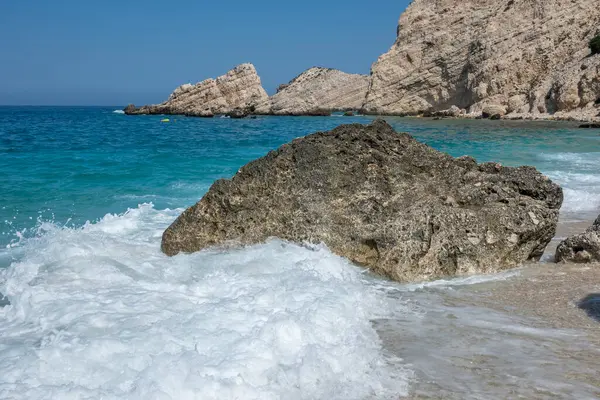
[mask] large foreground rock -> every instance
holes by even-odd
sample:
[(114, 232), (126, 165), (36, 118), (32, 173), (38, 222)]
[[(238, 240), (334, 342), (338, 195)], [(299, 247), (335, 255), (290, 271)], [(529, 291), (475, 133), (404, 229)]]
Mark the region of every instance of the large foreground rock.
[(320, 132), (296, 140), (241, 168), (232, 180), (217, 180), (199, 203), (185, 211), (163, 234), (162, 249), (168, 255), (197, 251), (207, 247), (231, 243), (250, 244), (262, 242), (272, 236), (296, 242), (324, 243), (335, 253), (399, 281), (415, 280), (443, 276), (493, 272), (517, 266), (530, 259), (538, 259), (555, 232), (562, 195), (562, 189), (531, 167), (509, 168), (494, 163), (478, 164), (470, 157), (454, 158), (420, 143), (406, 133), (396, 133), (385, 121), (377, 121), (370, 125), (343, 125), (329, 132)]
[(574, 262), (579, 263), (600, 262), (600, 215), (591, 227), (584, 233), (573, 236), (568, 238), (558, 245), (555, 257), (556, 262)]
[(329, 68), (313, 67), (304, 72), (285, 85), (281, 85), (277, 93), (270, 97), (269, 101), (257, 107), (257, 111), (264, 114), (287, 115), (320, 115), (324, 112), (351, 110), (359, 110), (364, 103), (369, 83), (369, 77), (365, 75), (345, 73), (341, 71)]
[(600, 111), (600, 55), (590, 55), (589, 42), (600, 30), (600, 3), (596, 0), (414, 0), (400, 17), (396, 44), (372, 66), (372, 79), (365, 106), (365, 112), (385, 114), (415, 114), (445, 110), (455, 105), (477, 116), (488, 106), (504, 109), (512, 117), (553, 117), (584, 119), (598, 119)]
[(174, 114), (205, 117), (210, 117), (216, 114), (224, 114), (234, 112), (234, 110), (247, 110), (251, 112), (258, 105), (268, 101), (268, 96), (263, 87), (255, 68), (252, 64), (241, 64), (225, 74), (215, 79), (208, 79), (194, 85), (190, 84), (185, 84), (177, 88), (164, 103), (137, 108), (131, 105), (124, 110), (127, 115), (150, 114)]

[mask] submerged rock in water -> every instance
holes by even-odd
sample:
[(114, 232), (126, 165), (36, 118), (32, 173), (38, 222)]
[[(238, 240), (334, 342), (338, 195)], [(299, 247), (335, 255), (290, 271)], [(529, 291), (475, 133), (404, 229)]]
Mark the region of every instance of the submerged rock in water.
[(301, 243), (324, 243), (335, 253), (398, 281), (409, 281), (444, 276), (494, 272), (514, 267), (530, 259), (539, 259), (554, 234), (563, 197), (561, 188), (532, 167), (509, 168), (495, 163), (477, 164), (472, 157), (454, 158), (417, 141), (406, 133), (397, 133), (386, 122), (379, 120), (368, 126), (357, 124), (343, 125), (329, 132), (319, 132), (293, 141), (246, 165), (230, 180), (218, 180), (198, 203), (184, 212), (163, 234), (162, 249), (168, 255), (201, 250), (206, 247), (231, 243), (252, 244), (274, 237)]
[(572, 236), (561, 242), (557, 248), (555, 256), (556, 262), (572, 262), (579, 263), (600, 262), (600, 215), (589, 229), (584, 233)]

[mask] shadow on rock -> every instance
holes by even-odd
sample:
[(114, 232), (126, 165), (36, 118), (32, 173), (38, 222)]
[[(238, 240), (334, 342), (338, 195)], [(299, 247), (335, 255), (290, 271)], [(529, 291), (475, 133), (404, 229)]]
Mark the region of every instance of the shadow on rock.
[(600, 322), (600, 293), (594, 293), (590, 294), (584, 298), (578, 303), (578, 307), (586, 312), (588, 316), (596, 320), (596, 321)]

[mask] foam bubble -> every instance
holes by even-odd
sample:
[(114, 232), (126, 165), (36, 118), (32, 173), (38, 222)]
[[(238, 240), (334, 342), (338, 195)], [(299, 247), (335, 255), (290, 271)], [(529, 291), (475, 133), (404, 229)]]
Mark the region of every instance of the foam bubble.
[(157, 211), (148, 203), (121, 215), (108, 215), (99, 222), (74, 229), (47, 224), (39, 228), (43, 235), (29, 239), (20, 247), (21, 257), (0, 273), (0, 292), (8, 296), (11, 304), (0, 310), (0, 398), (161, 398), (316, 399), (394, 397), (406, 393), (409, 373), (386, 358), (370, 319), (385, 310), (384, 301), (368, 283), (363, 271), (319, 246), (309, 249), (277, 240), (261, 245), (230, 251), (208, 251), (168, 258), (158, 250), (162, 231), (182, 210)]
[(124, 114), (126, 113), (122, 110), (114, 110), (113, 113), (118, 114)]

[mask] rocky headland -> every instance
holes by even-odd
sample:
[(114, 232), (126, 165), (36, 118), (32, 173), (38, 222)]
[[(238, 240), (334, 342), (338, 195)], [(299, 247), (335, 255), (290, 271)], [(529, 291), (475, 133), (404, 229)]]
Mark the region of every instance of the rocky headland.
[(162, 249), (168, 255), (197, 251), (212, 246), (261, 243), (271, 237), (302, 243), (324, 243), (334, 252), (387, 277), (400, 281), (411, 281), (447, 276), (494, 272), (515, 267), (526, 261), (539, 259), (554, 235), (563, 198), (561, 188), (531, 167), (510, 168), (494, 163), (479, 164), (471, 157), (454, 158), (418, 142), (408, 134), (395, 132), (386, 122), (379, 120), (370, 125), (343, 125), (329, 132), (321, 132), (297, 139), (244, 166), (231, 180), (217, 180), (199, 203), (184, 212), (163, 234)]
[(328, 115), (333, 111), (358, 110), (366, 114), (505, 119), (544, 119), (600, 121), (600, 9), (597, 0), (548, 1), (514, 0), (439, 0), (414, 0), (401, 16), (394, 45), (372, 65), (370, 76), (345, 73), (337, 70), (317, 67), (307, 70), (287, 84), (281, 84), (276, 94), (269, 98), (262, 87), (255, 69), (251, 64), (240, 65), (223, 77), (180, 86), (165, 103), (137, 108), (131, 105), (125, 110), (127, 114), (183, 114), (193, 116), (208, 116), (233, 112), (282, 115)]
[(464, 111), (451, 116), (477, 117), (486, 114), (502, 118), (595, 120), (600, 116), (600, 54), (592, 55), (590, 40), (600, 33), (600, 9), (597, 0), (550, 1), (512, 0), (464, 0), (414, 0), (400, 18), (396, 42), (388, 52), (380, 57), (372, 67), (370, 86), (363, 109), (365, 113), (389, 115), (415, 115), (439, 112), (455, 107)]

